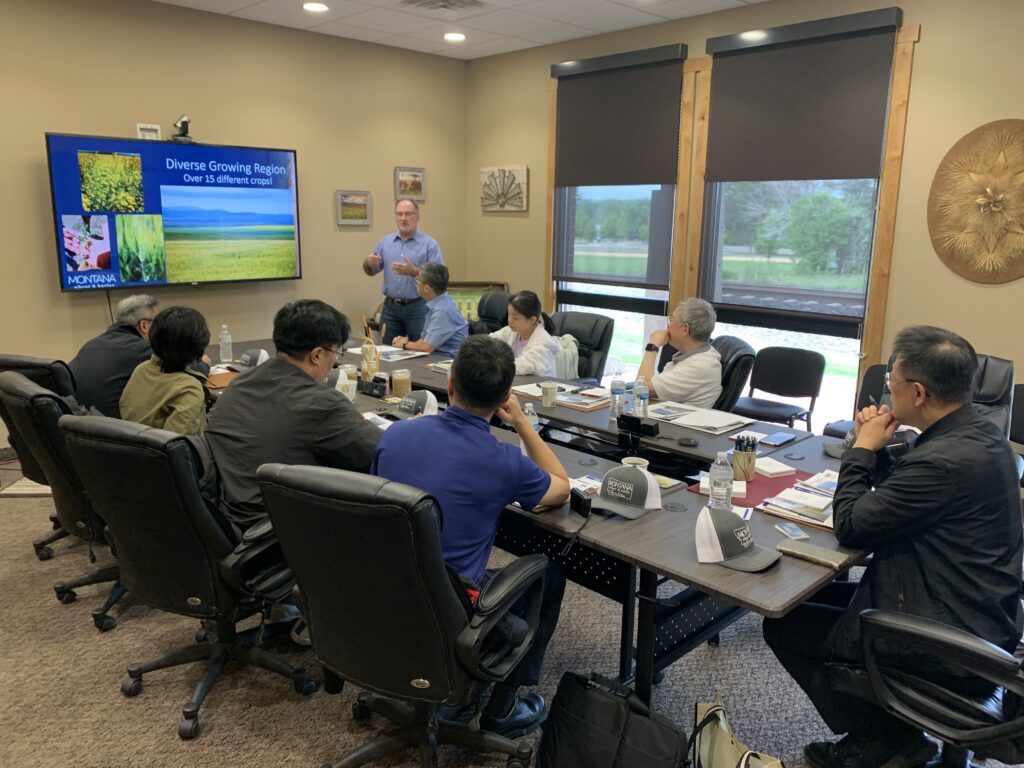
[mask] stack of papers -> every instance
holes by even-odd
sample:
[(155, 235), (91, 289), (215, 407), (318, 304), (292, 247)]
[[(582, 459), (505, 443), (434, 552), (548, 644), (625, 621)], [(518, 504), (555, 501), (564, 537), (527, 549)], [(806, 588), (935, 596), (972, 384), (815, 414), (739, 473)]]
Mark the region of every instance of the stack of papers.
[(393, 422), (377, 414), (370, 412), (364, 412), (362, 415), (364, 419), (382, 430), (386, 430)]
[(677, 425), (712, 434), (718, 435), (754, 422), (754, 419), (742, 417), (732, 413), (710, 409), (695, 409), (690, 412), (677, 418), (672, 419), (671, 423)]
[(800, 481), (796, 484), (796, 488), (811, 493), (817, 494), (831, 499), (834, 495), (837, 488), (839, 476), (835, 470), (826, 469), (805, 480)]
[[(406, 350), (383, 344), (376, 347), (381, 360), (387, 362), (395, 362), (425, 356), (430, 353), (420, 351)], [(352, 354), (361, 355), (362, 351), (361, 347), (356, 347), (348, 348), (347, 352)]]
[[(520, 385), (512, 387), (512, 391), (523, 396), (534, 398), (542, 398), (542, 392), (539, 383), (533, 383), (531, 384)], [(558, 383), (558, 390), (559, 394), (568, 393), (579, 393), (582, 389), (577, 386), (573, 386), (568, 384)]]
[(795, 521), (823, 527), (833, 530), (832, 498), (794, 488), (789, 488), (774, 497), (765, 499), (759, 508), (763, 511), (773, 515)]
[(796, 470), (792, 467), (771, 457), (765, 457), (756, 459), (755, 470), (757, 474), (767, 477), (777, 477), (794, 474)]
[(649, 418), (667, 421), (671, 421), (681, 416), (694, 412), (695, 408), (671, 401), (659, 401), (661, 402), (649, 404), (647, 414)]
[[(745, 498), (747, 494), (747, 482), (742, 480), (733, 480), (732, 498)], [(699, 493), (705, 495), (710, 495), (710, 483), (709, 478), (706, 473), (702, 473), (700, 478)]]
[(429, 364), (428, 366), (431, 370), (442, 373), (450, 374), (453, 362), (453, 360), (447, 360)]

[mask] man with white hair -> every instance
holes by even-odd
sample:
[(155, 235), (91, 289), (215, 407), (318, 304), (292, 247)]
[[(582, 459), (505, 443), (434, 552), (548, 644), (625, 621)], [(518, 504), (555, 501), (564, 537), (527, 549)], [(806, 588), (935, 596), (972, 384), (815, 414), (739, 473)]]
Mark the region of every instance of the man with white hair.
[(125, 387), (135, 368), (150, 358), (152, 351), (148, 338), (150, 328), (157, 313), (157, 299), (147, 294), (134, 294), (122, 300), (116, 305), (114, 323), (101, 334), (85, 343), (69, 365), (75, 378), (77, 401), (87, 407), (92, 406), (108, 417), (120, 418), (119, 401)]
[[(705, 408), (713, 407), (722, 390), (722, 370), (719, 352), (709, 343), (716, 321), (716, 313), (710, 302), (697, 298), (687, 298), (680, 302), (668, 320), (668, 329), (654, 331), (649, 338), (638, 374), (644, 376), (649, 385), (650, 396)], [(661, 373), (655, 374), (656, 363), (662, 347), (670, 343), (677, 351)]]

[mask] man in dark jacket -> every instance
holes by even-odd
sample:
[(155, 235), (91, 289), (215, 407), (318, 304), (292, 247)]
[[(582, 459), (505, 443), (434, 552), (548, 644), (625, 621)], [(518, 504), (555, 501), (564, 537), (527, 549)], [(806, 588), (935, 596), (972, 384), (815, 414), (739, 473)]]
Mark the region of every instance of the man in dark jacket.
[(135, 368), (150, 358), (152, 352), (148, 337), (149, 329), (157, 313), (157, 300), (150, 295), (136, 294), (121, 300), (116, 306), (114, 323), (103, 333), (87, 342), (69, 364), (75, 379), (76, 399), (86, 407), (93, 406), (106, 416), (120, 418), (119, 401), (122, 393)]
[[(1020, 597), (1022, 558), (1021, 498), (1013, 456), (1005, 435), (976, 413), (970, 402), (977, 363), (972, 345), (952, 332), (924, 325), (902, 330), (895, 338), (891, 368), (885, 376), (892, 406), (868, 407), (856, 415), (856, 443), (843, 457), (833, 508), (836, 537), (842, 545), (873, 550), (873, 558), (859, 583), (837, 582), (783, 618), (764, 622), (764, 637), (778, 658), (811, 699), (828, 726), (837, 734), (849, 734), (837, 743), (817, 742), (806, 746), (805, 755), (812, 768), (910, 768), (926, 763), (936, 749), (921, 733), (866, 700), (850, 695), (844, 681), (855, 679), (827, 663), (860, 662), (859, 613), (867, 608), (883, 608), (929, 618), (971, 632), (1012, 653), (1022, 633)], [(901, 423), (920, 429), (922, 433), (904, 457), (893, 460), (883, 448)], [(948, 672), (951, 683), (977, 695), (970, 682)]]

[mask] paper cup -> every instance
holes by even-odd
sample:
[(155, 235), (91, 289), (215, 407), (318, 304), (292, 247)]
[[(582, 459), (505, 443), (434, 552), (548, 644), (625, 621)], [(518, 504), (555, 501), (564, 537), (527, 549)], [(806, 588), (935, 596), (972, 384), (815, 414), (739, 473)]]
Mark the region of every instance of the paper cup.
[(733, 451), (732, 460), (733, 475), (735, 480), (752, 481), (755, 475), (756, 457), (756, 452), (752, 451)]
[(557, 402), (558, 384), (554, 382), (544, 382), (539, 385), (542, 393), (542, 405), (545, 407), (553, 407)]
[(344, 376), (339, 376), (336, 386), (336, 389), (348, 398), (349, 400), (354, 402), (357, 392), (357, 381)]

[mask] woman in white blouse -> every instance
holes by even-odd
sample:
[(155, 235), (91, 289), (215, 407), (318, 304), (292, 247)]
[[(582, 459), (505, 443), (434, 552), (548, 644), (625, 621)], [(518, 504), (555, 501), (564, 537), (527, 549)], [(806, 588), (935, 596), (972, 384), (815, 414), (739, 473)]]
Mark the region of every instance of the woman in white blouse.
[(541, 303), (536, 293), (527, 290), (518, 292), (510, 298), (508, 308), (508, 325), (490, 334), (511, 346), (514, 352), (517, 375), (532, 374), (547, 377), (556, 377), (556, 357), (560, 349), (559, 343), (551, 334), (554, 329), (550, 319), (542, 311)]

